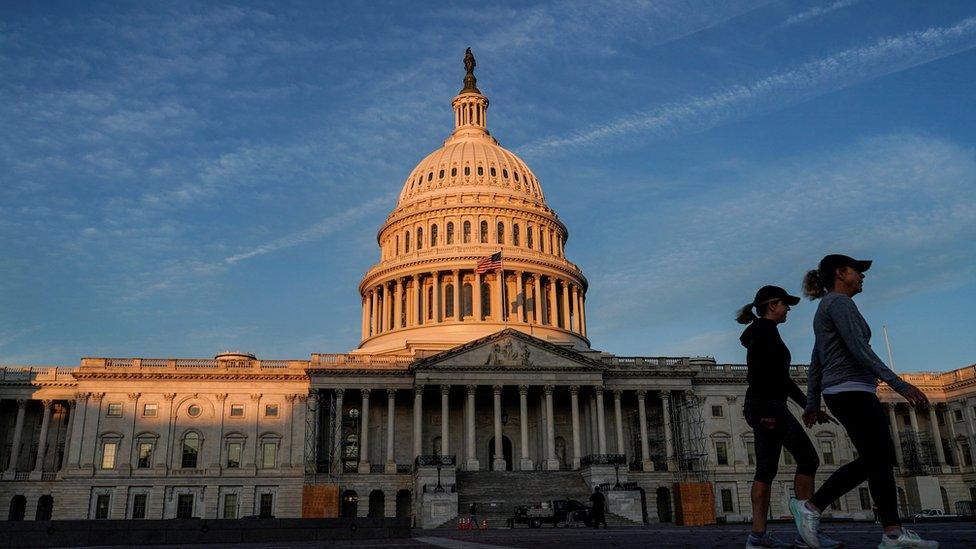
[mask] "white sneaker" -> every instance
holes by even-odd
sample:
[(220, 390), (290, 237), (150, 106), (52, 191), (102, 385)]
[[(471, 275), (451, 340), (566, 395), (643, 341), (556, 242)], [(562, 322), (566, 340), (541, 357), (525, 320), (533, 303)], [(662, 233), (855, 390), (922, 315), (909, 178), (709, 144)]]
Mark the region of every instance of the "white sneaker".
[(820, 549), (821, 545), (818, 533), (819, 531), (820, 514), (810, 509), (806, 504), (806, 500), (799, 500), (791, 498), (789, 504), (790, 510), (797, 528), (798, 533), (808, 547)]
[(939, 545), (938, 541), (927, 540), (923, 540), (916, 532), (902, 527), (902, 534), (897, 538), (892, 538), (886, 535), (882, 534), (882, 542), (878, 545), (879, 549), (896, 548), (908, 548), (937, 549)]

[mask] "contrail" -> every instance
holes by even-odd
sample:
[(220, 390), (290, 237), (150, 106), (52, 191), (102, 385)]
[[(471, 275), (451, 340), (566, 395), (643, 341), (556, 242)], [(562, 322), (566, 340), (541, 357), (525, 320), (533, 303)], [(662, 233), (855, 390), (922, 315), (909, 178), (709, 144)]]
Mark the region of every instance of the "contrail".
[(831, 4), (822, 6), (818, 6), (796, 14), (791, 16), (784, 22), (784, 26), (788, 26), (799, 23), (822, 16), (828, 13), (859, 3), (861, 0), (837, 0)]
[(639, 111), (613, 121), (564, 137), (553, 137), (530, 143), (517, 149), (522, 155), (543, 154), (567, 148), (591, 145), (611, 138), (638, 133), (651, 138), (703, 130), (749, 115), (772, 110), (872, 79), (933, 61), (972, 48), (976, 45), (976, 17), (969, 17), (950, 26), (936, 27), (881, 39), (869, 45), (848, 49), (748, 83), (735, 85), (710, 94), (644, 111)]

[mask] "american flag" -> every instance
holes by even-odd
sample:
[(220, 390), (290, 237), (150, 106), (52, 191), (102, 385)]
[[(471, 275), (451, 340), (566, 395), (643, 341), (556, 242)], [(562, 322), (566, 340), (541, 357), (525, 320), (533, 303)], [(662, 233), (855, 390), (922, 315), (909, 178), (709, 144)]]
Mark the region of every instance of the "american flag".
[(501, 253), (500, 251), (488, 256), (481, 258), (478, 262), (476, 271), (478, 274), (482, 274), (493, 271), (501, 267)]

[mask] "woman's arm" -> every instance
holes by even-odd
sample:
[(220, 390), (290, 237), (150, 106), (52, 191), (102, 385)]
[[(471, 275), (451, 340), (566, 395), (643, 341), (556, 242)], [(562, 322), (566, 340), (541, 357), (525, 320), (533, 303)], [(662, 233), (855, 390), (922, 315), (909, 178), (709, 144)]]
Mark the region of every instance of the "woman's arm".
[(886, 366), (871, 348), (865, 322), (852, 299), (841, 299), (834, 302), (829, 311), (834, 324), (846, 347), (860, 364), (871, 371), (875, 377), (885, 382), (897, 392), (901, 393), (911, 386)]
[(821, 388), (822, 376), (822, 364), (819, 358), (816, 348), (813, 349), (808, 374), (808, 382), (805, 411), (814, 413), (820, 409)]

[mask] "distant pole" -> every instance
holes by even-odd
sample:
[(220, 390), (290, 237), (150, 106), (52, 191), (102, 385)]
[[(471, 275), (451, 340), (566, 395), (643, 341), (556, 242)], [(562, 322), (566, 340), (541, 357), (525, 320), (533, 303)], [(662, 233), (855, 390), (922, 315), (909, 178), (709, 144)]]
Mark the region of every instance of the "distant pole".
[(895, 367), (893, 360), (892, 352), (888, 334), (887, 327), (886, 325), (883, 325), (883, 331), (889, 362), (889, 366), (893, 371)]

